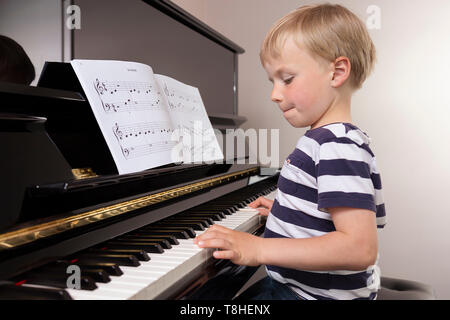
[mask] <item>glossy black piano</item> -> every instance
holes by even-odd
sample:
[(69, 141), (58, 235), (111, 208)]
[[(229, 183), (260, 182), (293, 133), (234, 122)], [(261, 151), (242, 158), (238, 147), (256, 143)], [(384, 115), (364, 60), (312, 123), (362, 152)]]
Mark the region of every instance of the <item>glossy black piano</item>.
[[(34, 87), (0, 83), (0, 107), (1, 175), (0, 188), (3, 206), (0, 221), (0, 299), (175, 299), (188, 298), (228, 262), (213, 259), (211, 250), (200, 249), (192, 243), (193, 238), (215, 223), (237, 230), (260, 234), (264, 227), (264, 220), (255, 210), (246, 208), (247, 204), (262, 195), (274, 197), (278, 176), (274, 174), (262, 175), (258, 164), (237, 164), (238, 156), (225, 163), (170, 165), (131, 174), (119, 175), (87, 101), (77, 85), (67, 77), (60, 78), (54, 74), (50, 63), (38, 86)], [(145, 5), (149, 5), (204, 37), (233, 52), (233, 81), (236, 86), (237, 55), (242, 49), (174, 5), (163, 1), (145, 1)], [(237, 107), (233, 106), (235, 114), (208, 111), (213, 127), (221, 129), (236, 128), (246, 119), (237, 115)], [(237, 102), (237, 92), (233, 89), (231, 101)]]

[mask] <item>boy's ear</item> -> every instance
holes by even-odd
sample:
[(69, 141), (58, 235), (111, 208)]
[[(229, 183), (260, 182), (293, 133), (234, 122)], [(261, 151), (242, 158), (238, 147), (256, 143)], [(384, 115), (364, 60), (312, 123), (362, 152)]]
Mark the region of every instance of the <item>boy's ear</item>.
[(349, 77), (350, 76), (351, 68), (351, 64), (348, 58), (343, 56), (337, 58), (334, 63), (334, 67), (333, 74), (331, 81), (331, 83), (332, 87), (337, 88), (343, 85)]

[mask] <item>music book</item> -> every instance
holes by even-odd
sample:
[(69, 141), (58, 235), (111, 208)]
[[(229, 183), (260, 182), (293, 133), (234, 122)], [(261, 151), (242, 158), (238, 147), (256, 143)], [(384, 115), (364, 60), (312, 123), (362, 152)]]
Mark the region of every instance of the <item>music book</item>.
[(170, 77), (153, 73), (153, 69), (149, 66), (141, 63), (122, 61), (90, 60), (75, 59), (70, 62), (87, 98), (114, 160), (119, 174), (127, 174), (174, 163), (210, 163), (223, 160), (223, 154), (207, 114), (198, 88), (183, 83)]

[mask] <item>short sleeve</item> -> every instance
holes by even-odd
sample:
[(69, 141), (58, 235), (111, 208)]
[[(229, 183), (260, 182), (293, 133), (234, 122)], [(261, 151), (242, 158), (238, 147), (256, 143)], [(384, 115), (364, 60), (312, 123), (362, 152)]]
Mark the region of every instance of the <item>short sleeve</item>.
[(316, 161), (316, 172), (318, 191), (318, 209), (328, 213), (328, 208), (337, 207), (346, 207), (366, 209), (372, 211), (377, 212), (375, 200), (375, 191), (371, 176), (370, 164), (372, 160), (372, 156), (370, 152), (362, 146), (352, 142), (347, 141), (343, 142), (336, 138), (336, 140), (323, 143), (319, 150), (318, 161)]

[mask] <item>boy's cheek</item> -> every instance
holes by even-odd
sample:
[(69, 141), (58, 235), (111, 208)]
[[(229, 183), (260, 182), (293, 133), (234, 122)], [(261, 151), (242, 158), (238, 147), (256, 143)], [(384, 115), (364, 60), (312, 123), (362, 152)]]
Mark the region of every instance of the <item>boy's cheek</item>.
[(307, 112), (310, 108), (311, 110), (312, 101), (311, 97), (305, 92), (297, 92), (295, 96), (293, 98), (293, 103), (298, 112), (302, 113)]

